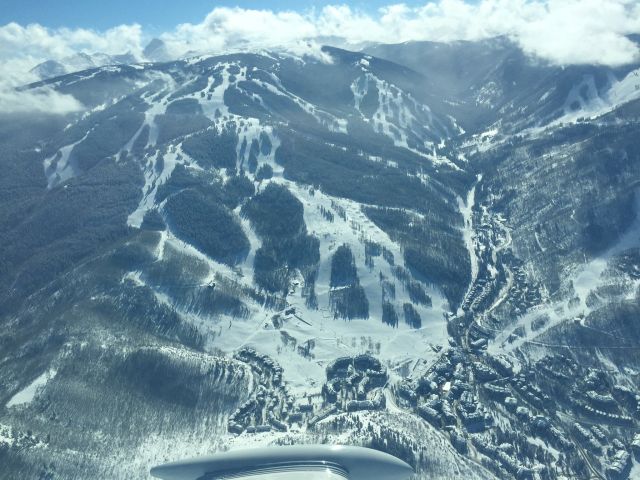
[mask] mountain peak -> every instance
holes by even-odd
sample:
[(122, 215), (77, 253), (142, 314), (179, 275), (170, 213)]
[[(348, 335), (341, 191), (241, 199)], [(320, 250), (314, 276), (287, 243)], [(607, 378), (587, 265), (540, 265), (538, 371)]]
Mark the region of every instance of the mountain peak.
[(143, 51), (143, 56), (148, 60), (161, 62), (165, 61), (169, 61), (171, 58), (168, 52), (166, 45), (164, 41), (158, 38), (153, 38), (146, 46)]

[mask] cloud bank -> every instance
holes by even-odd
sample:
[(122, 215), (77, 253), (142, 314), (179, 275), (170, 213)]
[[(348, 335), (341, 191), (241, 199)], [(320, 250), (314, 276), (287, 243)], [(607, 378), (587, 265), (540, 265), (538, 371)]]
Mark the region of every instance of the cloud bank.
[[(462, 0), (437, 0), (414, 8), (403, 4), (391, 4), (372, 14), (357, 10), (345, 5), (336, 5), (302, 12), (245, 9), (221, 7), (215, 8), (199, 23), (184, 23), (160, 35), (170, 55), (177, 58), (187, 55), (245, 50), (281, 49), (297, 53), (317, 52), (318, 46), (327, 43), (348, 48), (357, 48), (372, 42), (395, 43), (416, 40), (445, 41), (483, 39), (502, 35), (511, 38), (529, 55), (557, 65), (586, 64), (617, 66), (640, 60), (640, 49), (627, 36), (640, 33), (640, 3), (636, 0), (481, 0), (475, 3), (468, 3)], [(150, 39), (139, 25), (121, 25), (102, 32), (85, 29), (49, 29), (36, 24), (24, 26), (12, 23), (0, 27), (0, 60), (5, 66), (0, 74), (0, 110), (7, 111), (20, 105), (41, 105), (41, 110), (69, 111), (79, 107), (69, 99), (58, 98), (53, 92), (39, 92), (38, 102), (19, 102), (11, 98), (15, 85), (35, 80), (27, 72), (38, 63), (50, 59), (59, 61), (78, 53), (132, 54), (143, 61), (143, 47)]]
[(505, 35), (517, 42), (525, 52), (555, 64), (593, 64), (617, 66), (640, 59), (640, 49), (626, 36), (640, 32), (640, 3), (636, 0), (482, 0), (473, 4), (458, 0), (441, 0), (417, 8), (397, 3), (380, 9), (375, 16), (344, 6), (330, 6), (304, 13), (232, 8), (216, 8), (199, 24), (180, 24), (174, 31), (163, 34), (162, 38), (175, 56), (188, 51), (198, 52), (269, 48), (303, 49), (310, 43), (323, 43), (326, 39), (343, 46), (360, 46), (369, 42), (396, 43), (414, 40), (448, 41), (461, 40), (476, 40)]
[(0, 114), (11, 113), (41, 112), (51, 114), (64, 114), (82, 110), (82, 104), (71, 95), (62, 94), (50, 88), (45, 87), (27, 90), (18, 90), (17, 88), (40, 79), (29, 70), (34, 66), (35, 59), (31, 57), (17, 58), (0, 59), (3, 65), (0, 75)]
[(129, 51), (139, 56), (143, 34), (140, 25), (122, 25), (101, 33), (85, 29), (62, 29), (52, 30), (36, 24), (22, 26), (16, 23), (10, 23), (0, 27), (0, 62), (2, 66), (0, 73), (0, 113), (17, 112), (40, 112), (52, 114), (63, 114), (80, 110), (84, 107), (72, 95), (65, 95), (45, 87), (28, 90), (16, 90), (16, 88), (41, 79), (30, 70), (41, 62), (48, 60), (60, 61), (82, 52), (100, 52), (111, 54)]

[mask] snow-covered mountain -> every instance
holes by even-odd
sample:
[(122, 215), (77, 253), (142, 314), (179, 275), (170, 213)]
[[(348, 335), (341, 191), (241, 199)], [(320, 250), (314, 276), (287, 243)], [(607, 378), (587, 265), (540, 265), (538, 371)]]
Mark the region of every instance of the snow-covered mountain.
[(144, 58), (149, 61), (156, 62), (164, 62), (172, 60), (172, 58), (169, 52), (165, 43), (160, 39), (154, 37), (147, 45), (144, 49), (142, 53)]
[(154, 37), (146, 46), (142, 52), (141, 56), (128, 52), (120, 54), (108, 54), (100, 52), (88, 53), (80, 52), (63, 58), (59, 60), (47, 60), (36, 65), (31, 71), (43, 80), (68, 74), (82, 71), (98, 67), (118, 65), (129, 65), (143, 62), (166, 62), (174, 59), (169, 53), (165, 43), (160, 39)]
[(593, 118), (612, 110), (624, 103), (640, 98), (640, 65), (634, 64), (616, 68), (585, 65), (556, 66), (528, 57), (510, 39), (499, 37), (477, 42), (460, 41), (451, 43), (411, 42), (395, 45), (375, 45), (366, 49), (367, 53), (404, 65), (421, 73), (430, 79), (429, 88), (434, 91), (464, 128), (468, 130), (491, 126), (513, 133), (528, 127), (538, 127), (565, 122), (573, 122), (582, 117)]
[[(0, 206), (0, 458), (5, 478), (144, 478), (151, 464), (240, 445), (318, 442), (359, 443), (391, 452), (413, 465), (421, 478), (512, 478), (621, 477), (638, 471), (639, 384), (640, 232), (638, 220), (640, 93), (637, 65), (613, 70), (602, 67), (554, 67), (537, 63), (502, 38), (479, 42), (373, 45), (364, 53), (325, 47), (318, 57), (269, 52), (197, 57), (162, 63), (115, 62), (47, 79), (26, 88), (48, 87), (75, 97), (87, 110), (65, 116), (0, 115)], [(165, 60), (164, 44), (155, 41), (144, 55)]]
[[(73, 55), (66, 57), (58, 61), (54, 60), (48, 60), (38, 64), (30, 71), (42, 79), (46, 79), (61, 76), (70, 73), (82, 71), (93, 68), (109, 65), (124, 65), (136, 63), (141, 60), (130, 53), (118, 55), (110, 55), (102, 53), (86, 54), (88, 53), (78, 53)], [(154, 48), (150, 53), (156, 52)]]

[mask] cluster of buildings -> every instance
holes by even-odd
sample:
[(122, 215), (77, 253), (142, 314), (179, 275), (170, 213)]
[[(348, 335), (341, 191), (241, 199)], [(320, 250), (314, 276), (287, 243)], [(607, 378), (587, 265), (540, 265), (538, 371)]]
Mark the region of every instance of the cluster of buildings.
[[(520, 478), (538, 478), (542, 471), (549, 473), (549, 462), (555, 461), (543, 456), (562, 453), (567, 459), (564, 465), (552, 467), (561, 470), (567, 467), (569, 459), (581, 456), (580, 446), (601, 457), (598, 462), (591, 462), (613, 478), (623, 478), (629, 467), (629, 450), (619, 443), (608, 442), (603, 431), (596, 426), (583, 426), (577, 423), (569, 430), (556, 415), (556, 408), (563, 409), (562, 401), (558, 406), (548, 384), (539, 384), (540, 369), (516, 367), (509, 356), (494, 355), (454, 346), (443, 352), (439, 359), (419, 378), (403, 381), (396, 387), (396, 394), (405, 407), (414, 408), (417, 414), (438, 429), (447, 433), (454, 448), (464, 454), (472, 448), (483, 455), (485, 464), (497, 472)], [(586, 374), (582, 387), (586, 397), (603, 406), (623, 398), (635, 409), (633, 391), (623, 388), (614, 389), (615, 393), (607, 394), (603, 385), (594, 385)], [(568, 358), (545, 359), (547, 371), (555, 373), (547, 377), (553, 381), (562, 382), (568, 393), (571, 389), (565, 378), (571, 376), (576, 383), (577, 371), (567, 367)], [(521, 427), (513, 433), (503, 420), (510, 417)], [(512, 436), (511, 441), (505, 443), (504, 438)], [(612, 474), (616, 468), (620, 474)], [(640, 436), (637, 443), (640, 449)]]
[(619, 440), (615, 439), (607, 450), (607, 456), (604, 461), (605, 471), (608, 477), (614, 479), (621, 479), (628, 478), (632, 464), (631, 456), (624, 445)]
[[(602, 453), (603, 448), (599, 440), (597, 440), (595, 435), (593, 431), (577, 422), (574, 422), (574, 435), (577, 440), (586, 448), (594, 454), (599, 455)], [(598, 434), (601, 434), (601, 431), (596, 427)], [(601, 435), (604, 437), (604, 434)]]
[(258, 353), (257, 351), (251, 348), (243, 348), (234, 355), (235, 359), (247, 364), (250, 365), (253, 372), (258, 375), (261, 384), (266, 384), (266, 386), (278, 387), (282, 387), (282, 376), (283, 370), (281, 366), (267, 355)]
[(234, 358), (249, 365), (258, 384), (254, 394), (231, 415), (228, 421), (228, 432), (239, 434), (245, 431), (249, 433), (265, 432), (273, 430), (286, 431), (293, 422), (298, 419), (302, 420), (302, 414), (295, 406), (294, 398), (289, 395), (282, 381), (282, 369), (279, 364), (266, 355), (259, 353), (251, 348), (243, 348), (235, 354)]
[(532, 381), (531, 376), (527, 371), (512, 378), (511, 385), (527, 403), (541, 410), (552, 407), (554, 402), (549, 395), (545, 393)]
[(632, 465), (632, 452), (640, 459), (640, 433), (636, 434), (630, 444), (629, 448), (623, 444), (619, 439), (613, 439), (611, 443), (601, 428), (596, 425), (585, 425), (575, 422), (573, 430), (574, 436), (581, 446), (589, 451), (593, 455), (595, 460), (606, 474), (608, 478), (615, 479), (624, 479), (628, 478)]
[[(582, 366), (571, 357), (561, 354), (546, 356), (536, 362), (534, 366), (513, 377), (512, 385), (526, 402), (545, 415), (561, 412), (562, 418), (576, 420), (571, 424), (564, 424), (566, 433), (560, 432), (549, 420), (549, 416), (533, 415), (531, 411), (524, 411), (524, 407), (516, 407), (516, 412), (524, 422), (532, 427), (531, 432), (542, 438), (569, 457), (579, 455), (578, 447), (582, 449), (591, 464), (611, 479), (623, 479), (628, 478), (632, 463), (633, 442), (637, 440), (640, 448), (640, 434), (626, 445), (617, 438), (611, 439), (606, 435), (622, 436), (640, 421), (640, 395), (627, 386), (617, 385), (613, 379), (603, 371)], [(553, 398), (546, 394), (553, 391)]]
[(419, 378), (402, 382), (396, 388), (397, 395), (405, 405), (415, 407), (418, 414), (430, 423), (439, 428), (457, 427), (467, 432), (483, 432), (492, 421), (491, 417), (481, 404), (472, 385), (473, 375), (476, 370), (481, 377), (493, 380), (499, 376), (492, 368), (485, 365), (472, 363), (460, 348), (454, 347), (447, 350), (424, 375)]
[[(462, 347), (453, 342), (451, 347), (440, 352), (440, 357), (416, 378), (405, 379), (392, 387), (395, 400), (400, 406), (412, 411), (447, 435), (453, 447), (463, 455), (472, 450), (482, 455), (483, 463), (495, 472), (525, 479), (553, 477), (552, 470), (559, 475), (571, 472), (570, 462), (582, 462), (587, 470), (595, 468), (611, 479), (628, 479), (635, 453), (640, 462), (640, 435), (611, 440), (607, 435), (618, 436), (620, 427), (634, 427), (640, 418), (640, 396), (631, 388), (613, 384), (603, 372), (583, 367), (570, 357), (561, 354), (547, 355), (532, 365), (516, 365), (511, 357), (504, 355), (489, 355), (485, 348)], [(386, 367), (376, 358), (367, 354), (337, 358), (326, 366), (326, 381), (314, 402), (296, 403), (282, 384), (282, 368), (269, 357), (244, 347), (234, 357), (249, 365), (259, 384), (253, 396), (229, 418), (229, 431), (236, 433), (287, 430), (295, 425), (311, 427), (329, 416), (343, 412), (385, 409), (387, 399), (385, 389), (389, 379)], [(508, 417), (520, 426), (517, 432), (510, 431)], [(479, 329), (472, 341), (482, 340), (483, 332)]]
[(385, 407), (386, 401), (382, 388), (388, 382), (388, 374), (386, 369), (379, 360), (372, 356), (365, 354), (349, 357), (340, 357), (331, 362), (326, 368), (327, 381), (322, 388), (322, 395), (325, 403), (336, 407), (336, 411), (352, 411), (381, 409)]
[(583, 380), (575, 382), (568, 399), (570, 404), (574, 411), (593, 420), (607, 424), (623, 426), (633, 426), (634, 419), (640, 419), (640, 396), (627, 387), (616, 385), (610, 385), (603, 377), (602, 372), (590, 368), (585, 375), (581, 376)]
[(538, 305), (542, 302), (539, 285), (532, 283), (525, 272), (521, 261), (514, 256), (510, 255), (511, 270), (513, 277), (513, 285), (509, 293), (509, 299), (514, 307), (514, 312), (516, 315), (524, 313), (532, 307)]
[(520, 463), (516, 457), (515, 453), (515, 449), (513, 445), (505, 443), (497, 445), (484, 441), (484, 439), (472, 436), (471, 440), (474, 447), (486, 457), (491, 458), (505, 470), (515, 478), (525, 480), (529, 480), (534, 478), (535, 471), (531, 468)]
[(236, 434), (275, 431), (286, 431), (295, 424), (310, 427), (328, 416), (342, 412), (352, 412), (362, 410), (376, 410), (385, 408), (386, 400), (383, 389), (388, 379), (387, 371), (380, 361), (369, 355), (358, 355), (351, 357), (341, 357), (331, 362), (326, 368), (327, 380), (322, 388), (321, 401), (298, 403), (288, 393), (282, 382), (282, 368), (273, 359), (250, 348), (243, 348), (235, 354), (234, 358), (249, 365), (258, 383), (255, 393), (230, 416), (228, 423), (228, 431)]
[(487, 310), (496, 299), (496, 297), (507, 282), (507, 278), (504, 265), (508, 265), (511, 272), (512, 283), (509, 293), (509, 302), (512, 306), (512, 311), (517, 317), (532, 307), (541, 303), (540, 285), (530, 279), (525, 272), (523, 262), (508, 250), (501, 252), (501, 258), (499, 262), (491, 258), (491, 252), (495, 252), (494, 246), (508, 242), (503, 228), (491, 224), (492, 220), (484, 218), (476, 229), (476, 241), (480, 247), (476, 251), (482, 258), (481, 265), (489, 265), (488, 269), (481, 269), (475, 282), (465, 296), (461, 305), (462, 310), (471, 312)]

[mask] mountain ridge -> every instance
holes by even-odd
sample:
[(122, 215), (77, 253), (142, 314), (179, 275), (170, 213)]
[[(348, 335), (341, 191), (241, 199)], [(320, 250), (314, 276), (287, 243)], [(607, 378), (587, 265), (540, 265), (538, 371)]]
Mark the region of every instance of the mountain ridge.
[[(637, 204), (640, 154), (634, 138), (639, 126), (634, 65), (615, 71), (602, 67), (558, 68), (533, 64), (504, 39), (470, 44), (429, 45), (434, 51), (421, 74), (410, 67), (416, 44), (370, 47), (385, 52), (406, 49), (391, 62), (367, 53), (325, 47), (332, 61), (272, 52), (203, 56), (168, 62), (99, 67), (37, 82), (24, 88), (51, 88), (81, 100), (87, 110), (50, 121), (25, 115), (0, 118), (3, 209), (0, 213), (0, 318), (5, 327), (0, 335), (0, 456), (11, 475), (81, 478), (91, 471), (113, 479), (148, 475), (148, 467), (195, 447), (198, 454), (235, 445), (349, 441), (387, 450), (413, 465), (421, 478), (449, 478), (456, 472), (468, 478), (559, 478), (563, 475), (623, 475), (637, 466), (632, 445), (640, 422), (637, 385), (640, 362), (630, 353), (640, 338), (636, 320), (639, 307)], [(464, 80), (448, 81), (466, 63), (474, 74)], [(470, 45), (483, 54), (474, 64), (466, 55)], [(108, 441), (115, 445), (103, 459), (95, 455)], [(487, 65), (496, 48), (505, 54)]]

